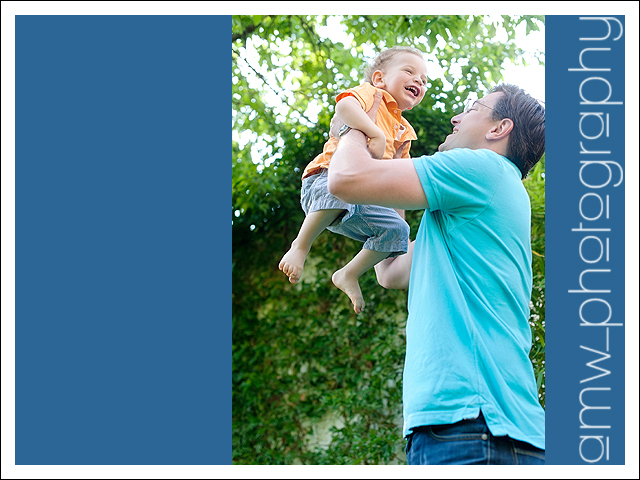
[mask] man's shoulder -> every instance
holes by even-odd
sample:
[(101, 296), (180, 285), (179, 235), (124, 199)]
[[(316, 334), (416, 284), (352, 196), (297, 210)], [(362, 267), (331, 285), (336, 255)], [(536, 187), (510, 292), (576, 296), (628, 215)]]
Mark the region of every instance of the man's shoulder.
[(429, 178), (433, 181), (454, 181), (461, 180), (477, 182), (484, 184), (492, 184), (496, 182), (501, 182), (506, 178), (520, 179), (517, 169), (506, 157), (487, 149), (454, 148), (454, 149), (414, 158), (413, 160), (417, 171), (423, 173), (425, 179)]
[(443, 152), (437, 152), (433, 155), (449, 155), (454, 158), (467, 159), (478, 159), (483, 158), (493, 162), (499, 163), (507, 159), (499, 154), (491, 150), (487, 149), (454, 148), (454, 149)]
[(424, 163), (441, 164), (454, 168), (458, 165), (468, 167), (490, 168), (490, 166), (502, 166), (509, 162), (507, 158), (493, 151), (486, 149), (455, 148), (455, 149), (444, 151), (438, 151), (431, 155), (425, 155), (421, 157), (417, 157), (416, 160)]

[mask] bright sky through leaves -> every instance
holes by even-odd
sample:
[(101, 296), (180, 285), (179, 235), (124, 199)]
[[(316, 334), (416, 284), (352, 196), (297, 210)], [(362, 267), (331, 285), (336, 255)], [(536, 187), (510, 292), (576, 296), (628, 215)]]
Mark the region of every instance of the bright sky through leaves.
[[(287, 78), (283, 78), (283, 72), (291, 61), (289, 55), (292, 50), (288, 42), (278, 38), (272, 43), (258, 36), (252, 36), (246, 40), (245, 48), (240, 48), (240, 55), (237, 65), (246, 79), (250, 88), (261, 91), (264, 103), (273, 109), (276, 123), (285, 122), (291, 105), (297, 103), (293, 92), (298, 88), (295, 72), (290, 72)], [(516, 34), (515, 44), (525, 51), (522, 58), (528, 65), (515, 65), (508, 59), (503, 62), (503, 81), (520, 86), (536, 98), (544, 101), (545, 96), (544, 83), (544, 66), (539, 65), (538, 56), (544, 61), (544, 24), (538, 21), (539, 31), (534, 31), (526, 35), (526, 25), (523, 21), (515, 30)], [(272, 152), (267, 143), (274, 139), (265, 134), (259, 135), (250, 130), (237, 131), (233, 129), (232, 136), (242, 149), (248, 142), (252, 143), (253, 158), (260, 158), (259, 163), (268, 165), (280, 156), (277, 152)], [(462, 67), (467, 65), (465, 57), (447, 67), (442, 66), (434, 54), (426, 54), (429, 81), (441, 80), (448, 91), (452, 91), (456, 86), (449, 83), (445, 78), (444, 68), (449, 68), (448, 72), (456, 78), (462, 78)], [(315, 26), (318, 36), (347, 45), (352, 45), (354, 41), (353, 33), (346, 33), (346, 28), (341, 22), (343, 16), (333, 15), (326, 17), (327, 26)], [(316, 98), (309, 101), (297, 120), (303, 125), (317, 122), (318, 115), (333, 100), (328, 98)], [(490, 15), (486, 17), (486, 23), (494, 23), (496, 29), (493, 41), (499, 43), (508, 41), (508, 37), (501, 25), (502, 17)], [(276, 54), (271, 57), (273, 64), (271, 68), (265, 68), (261, 64), (257, 50), (268, 46)], [(370, 60), (376, 55), (373, 45), (361, 44), (365, 59)], [(441, 51), (448, 46), (441, 37), (435, 46), (434, 51)], [(359, 80), (359, 72), (353, 69), (351, 77), (356, 84)], [(281, 139), (275, 138), (277, 147), (281, 147)], [(436, 101), (435, 108), (442, 108), (443, 104)], [(353, 57), (358, 56), (357, 52), (353, 49)], [(260, 78), (254, 69), (259, 72)]]
[[(504, 61), (504, 83), (512, 83), (524, 89), (535, 98), (544, 101), (545, 97), (545, 73), (544, 66), (540, 65), (533, 53), (538, 50), (544, 52), (545, 42), (544, 24), (540, 24), (540, 30), (526, 34), (526, 26), (523, 22), (516, 28), (516, 45), (525, 51), (523, 58), (529, 65), (516, 65), (509, 60)], [(328, 18), (326, 27), (318, 27), (317, 31), (321, 36), (329, 38), (335, 42), (341, 42), (345, 44), (351, 43), (351, 37), (345, 33), (344, 26), (340, 24), (341, 16), (333, 16)], [(442, 76), (442, 69), (433, 56), (427, 54), (428, 66), (428, 75), (430, 79)], [(497, 39), (507, 39), (506, 33), (498, 27)], [(364, 51), (369, 56), (373, 56), (374, 52), (372, 47), (370, 52)], [(497, 16), (494, 20), (490, 15), (489, 19), (497, 21)]]

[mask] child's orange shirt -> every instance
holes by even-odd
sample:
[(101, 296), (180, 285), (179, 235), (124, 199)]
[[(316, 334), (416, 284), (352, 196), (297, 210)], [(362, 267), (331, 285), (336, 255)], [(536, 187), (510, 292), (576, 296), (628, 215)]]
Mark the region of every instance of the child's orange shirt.
[[(336, 97), (336, 102), (347, 96), (353, 96), (359, 101), (364, 111), (368, 111), (372, 107), (375, 91), (382, 91), (383, 97), (377, 115), (375, 124), (384, 131), (386, 139), (386, 146), (383, 158), (391, 159), (399, 147), (404, 141), (417, 139), (414, 129), (401, 115), (401, 111), (392, 95), (385, 91), (377, 88), (369, 83), (363, 83), (357, 87), (347, 90)], [(330, 160), (338, 145), (338, 140), (331, 136), (324, 146), (323, 150), (304, 170), (302, 178), (318, 173), (329, 167)], [(410, 141), (403, 151), (402, 158), (409, 158)]]

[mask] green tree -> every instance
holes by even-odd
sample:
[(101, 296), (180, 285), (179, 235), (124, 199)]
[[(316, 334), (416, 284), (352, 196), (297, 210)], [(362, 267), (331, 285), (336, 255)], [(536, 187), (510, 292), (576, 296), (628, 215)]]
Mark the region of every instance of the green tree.
[[(481, 16), (343, 16), (342, 24), (350, 37), (343, 45), (319, 34), (330, 19), (324, 16), (233, 16), (233, 176), (232, 180), (233, 296), (233, 462), (240, 464), (369, 464), (405, 462), (400, 428), (402, 415), (401, 396), (407, 292), (381, 289), (372, 270), (360, 279), (368, 309), (356, 316), (346, 296), (331, 284), (331, 273), (351, 259), (362, 245), (339, 235), (323, 233), (316, 241), (306, 263), (302, 281), (292, 286), (276, 266), (295, 236), (304, 216), (298, 202), (302, 170), (323, 148), (338, 92), (360, 83), (363, 68), (369, 56), (396, 44), (412, 45), (427, 53), (432, 52), (446, 72), (443, 78), (432, 79), (422, 104), (405, 115), (420, 139), (412, 144), (412, 152), (433, 153), (451, 128), (449, 119), (462, 105), (469, 92), (484, 93), (502, 78), (501, 67), (505, 59), (520, 60), (522, 52), (514, 43), (515, 28), (522, 24), (535, 31), (544, 19), (536, 16), (501, 17), (494, 23)], [(531, 321), (533, 338), (532, 359), (538, 380), (541, 402), (544, 406), (544, 165), (542, 161), (524, 182), (532, 201), (532, 226), (534, 257), (534, 286)], [(414, 238), (422, 212), (407, 212)], [(507, 33), (503, 41), (494, 40), (498, 28)]]

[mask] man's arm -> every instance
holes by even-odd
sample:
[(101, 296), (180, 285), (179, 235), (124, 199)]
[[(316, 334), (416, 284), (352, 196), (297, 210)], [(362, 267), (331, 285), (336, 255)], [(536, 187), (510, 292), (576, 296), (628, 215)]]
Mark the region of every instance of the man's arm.
[(413, 251), (415, 241), (410, 241), (408, 245), (408, 250), (406, 254), (391, 258), (385, 259), (374, 266), (378, 283), (383, 287), (387, 289), (407, 289), (409, 285)]
[(367, 149), (366, 137), (362, 132), (352, 129), (340, 139), (340, 143), (332, 157), (329, 169), (329, 178), (328, 189), (331, 194), (349, 203), (356, 204), (368, 204), (384, 206), (399, 209), (423, 209), (428, 208), (428, 203), (417, 173), (411, 159), (400, 159), (392, 161), (374, 160)]
[[(389, 289), (408, 289), (410, 277), (414, 245), (415, 241), (409, 241), (406, 254), (383, 260), (374, 266), (378, 283), (384, 288)], [(400, 209), (396, 209), (397, 213), (405, 220), (405, 211)]]

